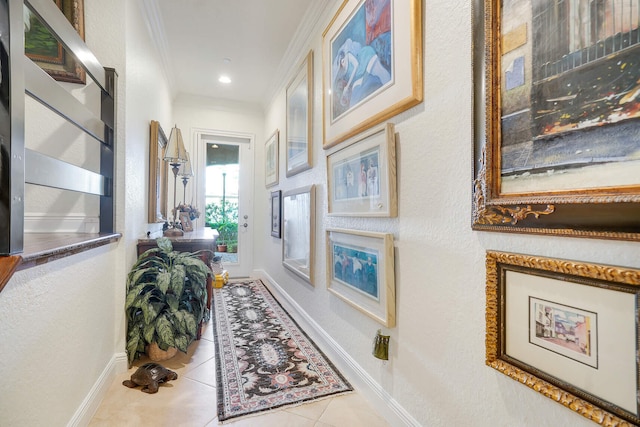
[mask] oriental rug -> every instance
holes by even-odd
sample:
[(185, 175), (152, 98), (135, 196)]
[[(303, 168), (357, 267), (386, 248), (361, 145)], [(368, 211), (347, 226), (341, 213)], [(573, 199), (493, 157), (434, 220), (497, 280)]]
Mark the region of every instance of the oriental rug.
[(218, 402), (218, 421), (222, 422), (275, 409), (299, 404), (354, 390), (351, 386), (277, 301), (260, 280), (248, 280), (229, 282), (221, 288), (213, 289), (214, 340), (216, 348)]

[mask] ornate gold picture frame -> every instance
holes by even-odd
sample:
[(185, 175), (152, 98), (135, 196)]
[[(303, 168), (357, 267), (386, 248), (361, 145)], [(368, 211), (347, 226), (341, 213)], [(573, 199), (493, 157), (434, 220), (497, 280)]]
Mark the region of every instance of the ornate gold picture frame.
[(150, 124), (149, 157), (149, 185), (148, 208), (148, 219), (149, 223), (154, 223), (165, 222), (167, 219), (167, 199), (168, 177), (168, 167), (164, 159), (164, 154), (168, 140), (158, 121), (152, 120)]
[[(473, 208), (472, 226), (475, 230), (530, 233), (629, 240), (640, 240), (640, 98), (635, 87), (640, 79), (639, 45), (637, 20), (628, 25), (597, 18), (608, 14), (609, 1), (600, 2), (582, 17), (589, 21), (590, 36), (578, 37), (586, 27), (577, 24), (577, 3), (565, 2), (563, 7), (554, 7), (555, 1), (477, 0), (475, 6), (475, 40), (485, 40), (474, 49), (475, 77), (476, 81)], [(553, 38), (561, 30), (568, 36)]]
[(640, 409), (637, 398), (640, 388), (638, 358), (640, 329), (638, 321), (640, 289), (640, 270), (628, 268), (500, 252), (488, 251), (486, 259), (486, 364), (500, 372), (599, 424), (606, 426), (630, 426), (640, 424)]

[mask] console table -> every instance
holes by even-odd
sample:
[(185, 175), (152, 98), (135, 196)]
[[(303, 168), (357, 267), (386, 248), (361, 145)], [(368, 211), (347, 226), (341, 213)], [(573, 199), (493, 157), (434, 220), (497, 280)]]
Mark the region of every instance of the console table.
[[(216, 241), (218, 236), (217, 232), (210, 228), (203, 228), (189, 232), (185, 232), (183, 236), (175, 237), (168, 237), (173, 245), (173, 249), (177, 251), (188, 252), (193, 252), (202, 251), (200, 257), (209, 267), (215, 255)], [(143, 239), (139, 239), (137, 245), (137, 255), (139, 256), (147, 250), (157, 247), (155, 238), (147, 238)], [(208, 275), (206, 285), (207, 293), (207, 309), (211, 310), (212, 286), (212, 275)]]

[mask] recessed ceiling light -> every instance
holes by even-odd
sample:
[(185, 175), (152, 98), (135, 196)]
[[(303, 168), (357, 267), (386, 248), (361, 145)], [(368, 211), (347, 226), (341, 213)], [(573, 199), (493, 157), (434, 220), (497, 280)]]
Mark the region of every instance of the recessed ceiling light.
[(227, 76), (224, 75), (219, 77), (218, 81), (222, 83), (227, 84), (231, 83), (231, 79)]

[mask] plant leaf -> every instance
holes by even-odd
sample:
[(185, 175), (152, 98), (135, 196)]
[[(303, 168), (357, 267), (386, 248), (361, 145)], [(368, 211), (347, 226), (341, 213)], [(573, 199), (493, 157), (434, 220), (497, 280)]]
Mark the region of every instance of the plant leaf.
[(187, 336), (183, 334), (180, 334), (176, 336), (175, 341), (175, 347), (179, 349), (181, 351), (186, 353), (189, 345), (192, 341)]
[(165, 237), (161, 237), (161, 238), (156, 239), (156, 243), (160, 250), (167, 253), (172, 251), (173, 249), (172, 244), (170, 239)]
[(143, 336), (146, 344), (153, 342), (155, 333), (156, 332), (155, 323), (152, 323), (144, 325)]
[(174, 265), (171, 271), (171, 288), (174, 294), (181, 298), (184, 289), (185, 281), (185, 269), (183, 265)]
[(166, 351), (170, 347), (176, 347), (175, 338), (175, 331), (171, 322), (169, 321), (167, 316), (163, 314), (157, 320), (157, 324), (156, 329), (158, 340), (158, 344), (161, 349)]
[(171, 275), (168, 271), (164, 271), (157, 274), (157, 285), (160, 291), (164, 294), (166, 294), (170, 284), (171, 280)]
[(197, 333), (198, 323), (194, 314), (187, 312), (186, 311), (184, 318), (184, 320), (187, 332), (190, 336), (195, 337), (197, 336)]
[(170, 294), (169, 294), (165, 297), (167, 297), (167, 305), (168, 305), (171, 312), (176, 312), (179, 308), (180, 302), (176, 295)]

